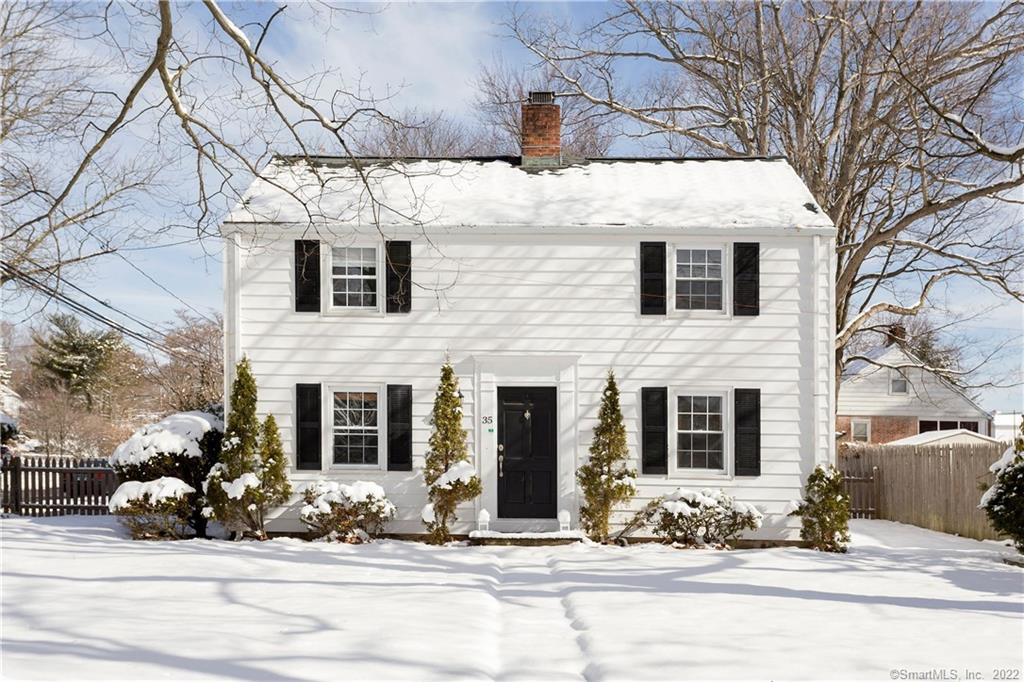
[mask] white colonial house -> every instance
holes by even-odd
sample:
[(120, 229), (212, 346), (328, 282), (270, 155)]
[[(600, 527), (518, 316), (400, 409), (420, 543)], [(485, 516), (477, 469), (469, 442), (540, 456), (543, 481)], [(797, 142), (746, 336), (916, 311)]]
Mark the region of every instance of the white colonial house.
[(888, 443), (929, 432), (965, 430), (992, 437), (992, 416), (961, 389), (942, 377), (922, 367), (923, 363), (891, 336), (888, 345), (873, 349), (846, 366), (840, 383), (836, 427), (839, 440), (869, 443)]
[[(489, 510), (491, 531), (557, 530), (556, 515), (565, 508), (578, 521), (577, 467), (586, 457), (607, 372), (614, 369), (622, 392), (622, 407), (639, 482), (636, 505), (681, 486), (722, 488), (766, 514), (763, 538), (794, 539), (798, 523), (784, 514), (815, 464), (834, 460), (832, 335), (834, 227), (784, 158), (732, 159), (564, 159), (558, 145), (559, 111), (548, 94), (534, 94), (523, 108), (523, 157), (438, 159), (276, 159), (222, 226), (226, 243), (226, 361), (229, 371), (243, 355), (250, 358), (259, 387), (259, 411), (277, 416), (297, 487), (318, 477), (379, 482), (399, 510), (390, 532), (423, 532), (420, 513), (427, 499), (421, 471), (430, 431), (429, 417), (442, 363), (448, 356), (459, 375), (472, 460), (483, 482), (483, 496), (461, 511), (456, 533), (470, 530), (480, 509)], [(296, 505), (280, 511), (271, 530), (300, 530)]]

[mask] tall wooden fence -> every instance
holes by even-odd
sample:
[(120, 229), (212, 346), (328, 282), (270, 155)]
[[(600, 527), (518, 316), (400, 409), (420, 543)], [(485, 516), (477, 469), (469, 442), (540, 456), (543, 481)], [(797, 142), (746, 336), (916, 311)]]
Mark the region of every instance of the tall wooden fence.
[(886, 519), (976, 539), (998, 539), (998, 535), (992, 528), (984, 511), (977, 508), (982, 492), (995, 481), (988, 468), (1005, 450), (1006, 444), (951, 444), (926, 446), (847, 446), (840, 449), (839, 468), (851, 481), (847, 486), (854, 508), (873, 509), (872, 513), (861, 517)]
[(31, 516), (51, 516), (71, 514), (96, 515), (108, 513), (107, 505), (109, 497), (116, 488), (116, 476), (106, 460), (58, 457), (32, 456), (5, 457), (0, 470), (0, 496), (3, 512)]

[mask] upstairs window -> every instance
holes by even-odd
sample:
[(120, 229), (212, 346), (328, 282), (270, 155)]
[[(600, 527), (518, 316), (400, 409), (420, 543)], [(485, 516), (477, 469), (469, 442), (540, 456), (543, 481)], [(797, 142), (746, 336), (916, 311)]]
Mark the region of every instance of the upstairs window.
[(890, 394), (895, 395), (906, 395), (909, 391), (909, 384), (907, 378), (897, 370), (890, 370)]
[(333, 306), (342, 308), (374, 310), (378, 308), (377, 284), (378, 266), (377, 248), (372, 247), (333, 247), (332, 252), (332, 298)]
[(720, 470), (724, 469), (723, 396), (695, 395), (679, 395), (677, 399), (677, 469), (707, 469)]
[(334, 391), (333, 396), (333, 426), (332, 461), (334, 465), (377, 465), (379, 460), (379, 446), (380, 438), (378, 414), (379, 394), (375, 391)]
[(723, 310), (723, 249), (676, 249), (675, 298), (676, 310), (706, 310), (719, 311)]

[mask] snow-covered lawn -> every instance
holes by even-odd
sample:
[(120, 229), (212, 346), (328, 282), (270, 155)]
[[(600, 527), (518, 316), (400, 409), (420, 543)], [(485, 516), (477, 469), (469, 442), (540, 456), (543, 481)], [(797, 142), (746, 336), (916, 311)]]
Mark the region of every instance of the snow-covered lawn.
[(659, 546), (609, 547), (435, 547), (390, 541), (361, 547), (282, 540), (261, 543), (206, 542), (148, 543), (127, 541), (108, 517), (2, 520), (2, 671), (4, 678), (81, 679), (227, 678), (232, 679), (525, 679), (838, 678), (889, 679), (891, 669), (977, 671), (990, 680), (994, 670), (1024, 667), (1024, 570), (999, 562), (1000, 547), (882, 521), (855, 522), (853, 551), (841, 557), (794, 549), (735, 551), (681, 551)]

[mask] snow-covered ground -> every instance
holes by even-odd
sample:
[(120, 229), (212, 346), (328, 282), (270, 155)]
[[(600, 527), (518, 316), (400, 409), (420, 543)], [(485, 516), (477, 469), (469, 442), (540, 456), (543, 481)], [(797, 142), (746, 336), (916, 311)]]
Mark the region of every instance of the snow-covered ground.
[(2, 673), (4, 678), (59, 679), (459, 679), (616, 680), (708, 678), (890, 679), (891, 671), (956, 670), (961, 680), (969, 670), (991, 680), (994, 670), (1024, 667), (1024, 570), (1000, 563), (1001, 547), (882, 521), (855, 521), (853, 549), (848, 555), (825, 555), (804, 550), (682, 551), (659, 546), (447, 547), (388, 541), (362, 547), (279, 540), (262, 543), (127, 541), (109, 517), (69, 517), (57, 519), (2, 519)]

